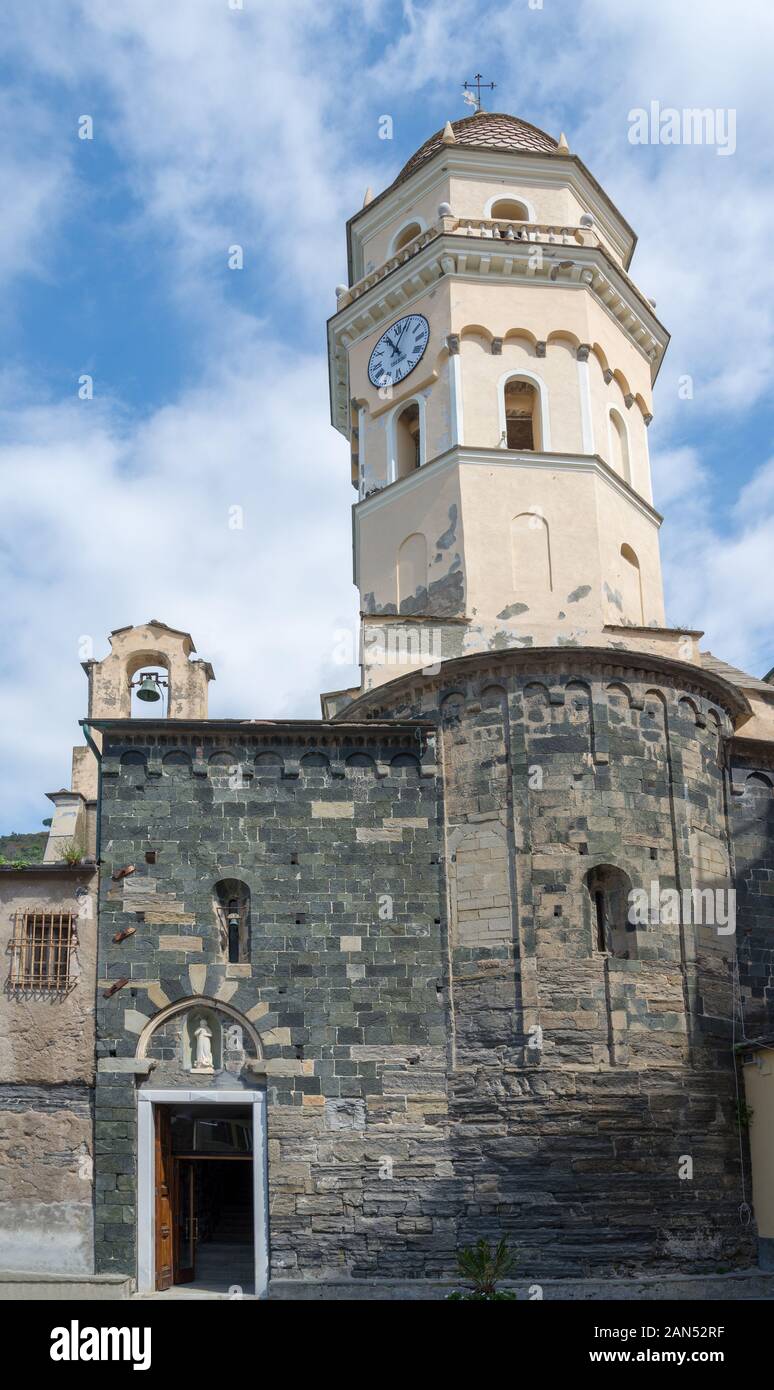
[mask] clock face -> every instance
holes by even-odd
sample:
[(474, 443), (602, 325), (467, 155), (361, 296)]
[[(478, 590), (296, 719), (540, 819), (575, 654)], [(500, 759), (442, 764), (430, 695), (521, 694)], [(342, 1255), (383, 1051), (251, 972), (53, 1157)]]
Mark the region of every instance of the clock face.
[(384, 333), (375, 346), (369, 359), (368, 374), (371, 383), (378, 388), (387, 385), (396, 385), (405, 379), (418, 364), (425, 352), (429, 338), (429, 324), (425, 317), (419, 314), (411, 314), (398, 320)]

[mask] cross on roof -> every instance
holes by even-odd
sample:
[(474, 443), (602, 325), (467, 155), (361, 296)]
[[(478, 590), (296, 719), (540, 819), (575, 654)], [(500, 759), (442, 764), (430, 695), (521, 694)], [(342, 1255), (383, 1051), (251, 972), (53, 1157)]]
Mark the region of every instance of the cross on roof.
[[(494, 82), (483, 82), (481, 73), (476, 73), (473, 82), (464, 81), (463, 86), (463, 94), (466, 101), (470, 104), (475, 105), (477, 111), (482, 109), (481, 100), (481, 93), (482, 87), (494, 90), (496, 85)], [(475, 96), (472, 95), (474, 87), (476, 92)]]

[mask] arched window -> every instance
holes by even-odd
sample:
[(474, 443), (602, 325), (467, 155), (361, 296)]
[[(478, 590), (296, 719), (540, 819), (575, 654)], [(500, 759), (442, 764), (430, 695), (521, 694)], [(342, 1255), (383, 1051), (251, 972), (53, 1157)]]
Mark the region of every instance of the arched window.
[(395, 420), (395, 448), (396, 478), (401, 479), (408, 476), (421, 466), (422, 456), (421, 423), (419, 406), (416, 401), (412, 401), (401, 410)]
[(519, 378), (510, 378), (505, 385), (504, 394), (505, 416), (505, 448), (523, 451), (532, 451), (541, 449), (540, 408), (538, 391), (533, 383)]
[(595, 951), (623, 959), (636, 959), (638, 954), (636, 925), (629, 922), (629, 897), (631, 890), (631, 881), (623, 871), (612, 865), (598, 865), (586, 875), (586, 885), (590, 903), (594, 945)]
[(250, 890), (246, 884), (236, 879), (224, 879), (215, 884), (213, 891), (213, 906), (219, 931), (219, 944), (222, 959), (233, 964), (250, 962)]
[(423, 229), (419, 222), (413, 221), (398, 232), (393, 241), (392, 250), (392, 254), (396, 254), (406, 246), (411, 241), (420, 234)]
[(403, 605), (417, 599), (421, 603), (426, 596), (427, 582), (427, 543), (423, 534), (415, 533), (405, 539), (398, 551), (397, 579), (399, 611), (404, 611)]
[(644, 622), (644, 610), (642, 594), (641, 572), (638, 558), (634, 550), (627, 544), (622, 544), (620, 551), (620, 584), (624, 619), (641, 626)]
[(627, 483), (631, 484), (631, 468), (627, 427), (620, 413), (612, 407), (609, 413), (610, 465)]
[(530, 221), (529, 211), (523, 202), (510, 198), (502, 198), (495, 201), (490, 208), (489, 217), (494, 220), (513, 221)]

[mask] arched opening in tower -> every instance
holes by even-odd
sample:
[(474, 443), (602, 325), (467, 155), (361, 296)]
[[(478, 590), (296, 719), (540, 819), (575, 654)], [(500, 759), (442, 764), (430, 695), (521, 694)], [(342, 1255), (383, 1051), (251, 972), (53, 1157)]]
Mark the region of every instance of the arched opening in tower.
[(532, 383), (519, 379), (510, 379), (505, 386), (505, 404), (506, 442), (507, 448), (522, 451), (532, 451), (540, 448), (539, 433), (538, 392)]
[(398, 480), (407, 477), (420, 466), (421, 456), (421, 429), (419, 409), (417, 402), (410, 402), (400, 413), (396, 421), (396, 470)]

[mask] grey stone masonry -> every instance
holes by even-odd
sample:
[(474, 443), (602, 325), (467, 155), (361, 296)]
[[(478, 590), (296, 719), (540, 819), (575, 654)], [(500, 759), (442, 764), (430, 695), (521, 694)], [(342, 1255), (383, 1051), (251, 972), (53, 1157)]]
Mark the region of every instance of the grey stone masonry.
[[(518, 1250), (531, 1278), (578, 1277), (594, 1272), (697, 1269), (752, 1260), (751, 1232), (738, 1221), (742, 1187), (732, 1051), (735, 939), (723, 916), (732, 882), (727, 813), (726, 747), (740, 694), (690, 666), (638, 654), (553, 649), (501, 653), (447, 663), (436, 676), (416, 673), (350, 703), (347, 719), (421, 718), (436, 724), (444, 783), (444, 833), (448, 879), (450, 979), (450, 1140), (455, 1181), (453, 1215), (459, 1244), (504, 1234)], [(596, 887), (613, 883), (626, 904), (638, 892), (650, 905), (638, 925), (625, 920), (618, 940), (607, 939)], [(760, 871), (755, 876), (756, 949), (771, 970), (771, 903)], [(771, 852), (771, 822), (750, 851), (758, 867)], [(693, 894), (720, 904), (721, 921), (695, 911)]]
[(774, 747), (737, 739), (732, 743), (730, 752), (731, 770), (730, 816), (733, 834), (738, 933), (738, 966), (745, 1007), (746, 1036), (753, 1038), (774, 1032), (774, 953), (772, 949), (774, 918)]
[[(755, 1231), (739, 1222), (739, 1205), (749, 1190), (745, 1134), (738, 1129), (733, 1050), (740, 1007), (764, 1018), (771, 1006), (771, 784), (739, 754), (732, 730), (744, 696), (716, 673), (641, 653), (555, 648), (496, 652), (446, 662), (436, 674), (415, 673), (354, 699), (335, 721), (314, 724), (121, 722), (103, 725), (96, 1169), (97, 1268), (134, 1272), (137, 1093), (142, 1087), (191, 1087), (191, 1008), (207, 1009), (216, 1043), (215, 1071), (196, 1077), (196, 1087), (267, 1088), (270, 1272), (277, 1281), (433, 1280), (451, 1275), (456, 1249), (481, 1237), (508, 1238), (527, 1281), (714, 1272), (753, 1263)], [(741, 1002), (735, 998), (736, 938), (726, 912), (732, 885), (741, 888), (747, 944), (740, 944)], [(239, 960), (226, 940), (223, 901), (239, 905)]]
[[(434, 742), (419, 725), (378, 727), (165, 725), (105, 724), (101, 777), (101, 889), (97, 1044), (101, 1067), (120, 1068), (146, 1056), (145, 1071), (100, 1070), (96, 1101), (96, 1233), (98, 1270), (134, 1272), (137, 1087), (192, 1086), (182, 1014), (168, 1008), (189, 999), (244, 1025), (233, 1042), (224, 1026), (224, 1053), (214, 1077), (196, 1076), (195, 1085), (267, 1086), (272, 1269), (296, 1276), (418, 1274), (443, 1268), (455, 1243), (441, 1195), (450, 1169), (446, 1144), (446, 995), (439, 795)], [(249, 890), (249, 959), (229, 963), (214, 892), (220, 881), (237, 881)]]

